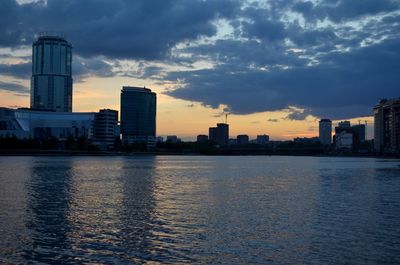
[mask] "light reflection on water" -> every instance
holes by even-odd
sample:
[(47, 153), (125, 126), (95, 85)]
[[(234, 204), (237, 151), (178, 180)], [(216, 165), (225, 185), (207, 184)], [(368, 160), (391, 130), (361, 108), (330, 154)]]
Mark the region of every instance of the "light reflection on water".
[(262, 157), (142, 156), (138, 157), (0, 157), (0, 263), (54, 262), (77, 263), (148, 263), (299, 264), (400, 264), (400, 161), (360, 158)]

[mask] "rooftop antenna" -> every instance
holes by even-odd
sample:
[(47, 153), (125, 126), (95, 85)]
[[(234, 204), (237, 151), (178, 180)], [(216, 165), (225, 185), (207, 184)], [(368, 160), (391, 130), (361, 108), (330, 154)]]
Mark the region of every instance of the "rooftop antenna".
[(225, 124), (227, 124), (227, 121), (228, 113), (225, 113)]

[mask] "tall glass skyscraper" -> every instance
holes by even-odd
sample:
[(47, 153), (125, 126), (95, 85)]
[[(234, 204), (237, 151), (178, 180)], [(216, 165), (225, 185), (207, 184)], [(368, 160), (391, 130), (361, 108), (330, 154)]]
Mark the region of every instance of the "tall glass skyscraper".
[(72, 75), (71, 71), (72, 55), (72, 46), (64, 38), (57, 36), (41, 36), (32, 44), (32, 67), (31, 90), (31, 108), (49, 110), (60, 112), (72, 112)]
[(148, 147), (155, 145), (156, 127), (156, 93), (152, 92), (150, 89), (137, 87), (130, 87), (124, 86), (121, 92), (121, 111), (120, 109), (121, 117), (121, 127), (122, 141), (128, 143), (146, 143)]
[(321, 119), (319, 122), (319, 138), (320, 142), (324, 145), (331, 145), (332, 143), (332, 121), (329, 119)]

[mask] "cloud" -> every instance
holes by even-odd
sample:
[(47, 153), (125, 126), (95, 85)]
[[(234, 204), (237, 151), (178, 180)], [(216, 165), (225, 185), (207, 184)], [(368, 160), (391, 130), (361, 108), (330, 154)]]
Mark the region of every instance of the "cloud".
[[(41, 31), (62, 31), (74, 47), (73, 71), (75, 81), (80, 81), (91, 76), (124, 76), (155, 80), (169, 88), (175, 83), (174, 89), (164, 91), (168, 95), (215, 108), (226, 106), (226, 110), (235, 114), (246, 114), (267, 111), (287, 110), (291, 106), (307, 110), (305, 114), (294, 111), (287, 115), (289, 119), (303, 119), (308, 115), (338, 119), (371, 115), (371, 107), (382, 97), (398, 97), (400, 58), (400, 2), (393, 0), (367, 0), (361, 1), (339, 0), (304, 1), (286, 0), (263, 1), (214, 0), (143, 0), (139, 1), (119, 0), (51, 0), (20, 4), (13, 0), (1, 0), (0, 5), (0, 47), (30, 47), (34, 35)], [(17, 78), (30, 78), (29, 62), (20, 64), (0, 64), (0, 73)]]
[(330, 52), (320, 57), (318, 65), (290, 67), (286, 69), (274, 68), (267, 71), (256, 68), (249, 68), (245, 62), (239, 65), (223, 64), (211, 69), (171, 73), (169, 77), (173, 80), (184, 80), (185, 85), (166, 93), (172, 96), (197, 102), (216, 108), (221, 104), (227, 105), (231, 112), (238, 114), (246, 114), (264, 111), (282, 110), (292, 106), (309, 109), (312, 115), (320, 117), (345, 118), (371, 115), (371, 107), (382, 97), (398, 97), (398, 86), (400, 79), (398, 72), (400, 65), (400, 39), (391, 39), (381, 43), (364, 47), (347, 52)]
[(80, 82), (87, 78), (91, 76), (106, 77), (111, 77), (116, 75), (113, 70), (113, 65), (107, 62), (101, 58), (91, 58), (87, 59), (79, 56), (74, 56), (72, 63), (72, 71), (73, 77), (75, 82)]
[(0, 90), (6, 90), (4, 91), (14, 92), (20, 94), (29, 94), (29, 92), (30, 90), (26, 87), (22, 85), (17, 83), (13, 83), (0, 81)]
[(0, 73), (4, 75), (8, 75), (13, 77), (22, 79), (26, 79), (30, 78), (32, 65), (30, 64), (32, 63), (20, 63), (16, 64), (0, 64)]
[[(91, 76), (106, 77), (110, 77), (117, 75), (113, 71), (113, 66), (100, 58), (91, 58), (87, 59), (79, 56), (74, 56), (72, 63), (73, 75), (75, 82), (79, 82)], [(9, 64), (0, 64), (0, 73), (4, 75), (11, 76), (17, 79), (30, 79), (32, 73), (31, 71), (32, 65), (30, 61), (25, 63)]]
[(228, 0), (212, 1), (194, 0), (190, 1), (182, 0), (144, 0), (140, 1), (120, 0), (109, 1), (105, 0), (49, 0), (18, 5), (15, 0), (2, 0), (0, 4), (0, 21), (1, 25), (0, 36), (0, 46), (6, 47), (31, 44), (34, 34), (43, 31), (63, 32), (74, 47), (74, 51), (81, 56), (87, 57), (104, 56), (108, 58), (141, 59), (153, 60), (166, 58), (169, 54), (171, 48), (182, 41), (193, 41), (203, 37), (216, 35), (217, 29), (213, 22), (217, 19), (231, 17), (236, 13), (240, 6), (238, 1)]
[(289, 111), (290, 113), (283, 119), (292, 120), (304, 120), (312, 113), (308, 110), (304, 109), (300, 109), (293, 107), (289, 107)]
[(314, 3), (311, 1), (301, 1), (293, 4), (292, 9), (294, 11), (302, 14), (306, 20), (315, 20), (317, 19), (322, 21), (327, 18), (336, 23), (346, 21), (359, 19), (367, 16), (399, 10), (399, 1), (395, 0), (365, 0), (361, 1), (339, 0), (327, 0)]

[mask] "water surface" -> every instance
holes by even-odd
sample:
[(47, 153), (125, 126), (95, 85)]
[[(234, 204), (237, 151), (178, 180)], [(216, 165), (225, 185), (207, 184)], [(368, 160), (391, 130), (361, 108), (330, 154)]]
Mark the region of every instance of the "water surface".
[(400, 264), (400, 161), (366, 158), (262, 157), (145, 156), (135, 157), (0, 157), (0, 263), (23, 263), (32, 262), (55, 263), (134, 263), (257, 264)]

